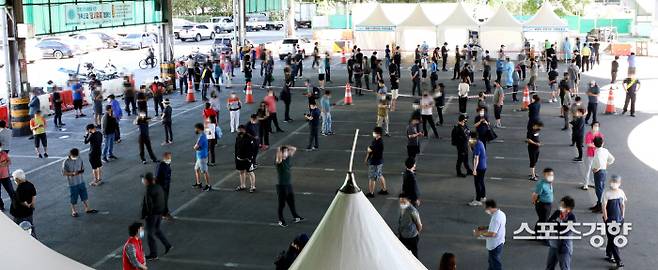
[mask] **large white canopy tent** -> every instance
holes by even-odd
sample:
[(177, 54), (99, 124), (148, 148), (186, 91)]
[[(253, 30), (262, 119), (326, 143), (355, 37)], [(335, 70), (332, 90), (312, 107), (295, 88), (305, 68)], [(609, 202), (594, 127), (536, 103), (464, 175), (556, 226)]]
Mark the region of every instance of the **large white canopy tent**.
[(69, 258), (61, 254), (56, 252), (44, 245), (18, 226), (4, 214), (0, 213), (0, 231), (2, 231), (2, 240), (4, 244), (0, 245), (0, 254), (2, 254), (2, 269), (61, 269), (92, 270), (92, 269)]
[(522, 50), (523, 46), (522, 24), (514, 18), (504, 5), (501, 5), (495, 14), (486, 21), (480, 28), (480, 45), (485, 50), (489, 50), (492, 56), (497, 55), (494, 53), (500, 49), (500, 45), (505, 45), (505, 51), (518, 52)]
[(561, 48), (561, 43), (567, 35), (568, 28), (568, 24), (559, 17), (554, 11), (554, 6), (545, 0), (540, 8), (534, 16), (523, 23), (523, 30), (525, 38), (538, 49), (543, 49), (544, 40), (548, 39), (551, 43), (558, 42), (558, 48)]
[(333, 201), (307, 244), (289, 269), (294, 270), (343, 270), (366, 269), (389, 270), (427, 270), (427, 268), (406, 249), (370, 202), (355, 184), (353, 173), (348, 173), (345, 184), (336, 195)]
[(410, 15), (401, 23), (396, 26), (396, 40), (402, 51), (413, 52), (417, 45), (421, 45), (424, 41), (428, 44), (430, 48), (434, 48), (436, 45), (436, 27), (432, 21), (428, 18), (420, 4), (416, 4), (416, 6)]
[(462, 2), (459, 2), (452, 13), (442, 22), (437, 27), (437, 44), (442, 44), (446, 41), (450, 47), (454, 47), (456, 45), (462, 46), (468, 42), (469, 35), (469, 31), (474, 31), (479, 30), (479, 25), (466, 10)]
[(379, 4), (377, 4), (370, 15), (363, 21), (355, 25), (354, 34), (354, 42), (363, 50), (373, 50), (380, 49), (385, 44), (392, 44), (395, 40), (395, 25), (388, 18)]

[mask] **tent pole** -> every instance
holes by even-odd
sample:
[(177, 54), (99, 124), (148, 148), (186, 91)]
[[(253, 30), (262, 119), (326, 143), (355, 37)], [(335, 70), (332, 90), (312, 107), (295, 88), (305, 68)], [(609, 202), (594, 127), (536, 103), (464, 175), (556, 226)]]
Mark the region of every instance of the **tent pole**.
[(356, 146), (358, 138), (359, 133), (359, 129), (356, 129), (356, 130), (353, 142), (350, 159), (349, 168), (348, 172), (351, 173), (353, 172), (353, 162)]

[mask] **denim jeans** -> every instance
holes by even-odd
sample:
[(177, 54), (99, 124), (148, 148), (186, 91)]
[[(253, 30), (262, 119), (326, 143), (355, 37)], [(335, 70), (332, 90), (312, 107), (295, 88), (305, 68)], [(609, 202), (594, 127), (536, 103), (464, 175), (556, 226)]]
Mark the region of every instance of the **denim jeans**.
[(594, 172), (594, 177), (595, 191), (597, 198), (597, 205), (600, 205), (601, 203), (602, 194), (604, 190), (607, 173), (606, 170), (602, 170), (604, 169)]
[(330, 112), (326, 112), (321, 114), (322, 120), (322, 133), (325, 134), (332, 132), (332, 121), (331, 114)]
[(115, 139), (115, 134), (113, 133), (109, 134), (106, 134), (104, 135), (105, 141), (104, 147), (102, 152), (102, 156), (105, 160), (108, 156), (113, 156), (113, 147)]
[(502, 265), (501, 258), (503, 246), (505, 244), (500, 244), (500, 245), (493, 249), (488, 251), (488, 261), (489, 265), (488, 270), (502, 270)]

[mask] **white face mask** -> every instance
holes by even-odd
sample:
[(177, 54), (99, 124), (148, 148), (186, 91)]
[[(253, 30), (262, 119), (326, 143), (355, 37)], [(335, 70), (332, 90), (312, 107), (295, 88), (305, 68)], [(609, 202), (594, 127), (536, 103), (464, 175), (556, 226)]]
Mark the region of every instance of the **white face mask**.
[(593, 127), (593, 131), (596, 132), (600, 131), (599, 130), (599, 127)]
[(552, 183), (554, 180), (554, 176), (552, 175), (548, 175), (550, 176), (546, 176), (545, 178), (547, 182)]
[(143, 239), (145, 234), (144, 230), (140, 230), (138, 235), (141, 240), (142, 237)]
[(492, 215), (492, 210), (486, 209), (485, 212), (486, 214), (491, 215)]
[(139, 114), (139, 117), (143, 117), (142, 118), (146, 117), (146, 114)]
[(560, 207), (559, 206), (559, 211), (562, 212), (566, 212), (566, 208)]
[(620, 183), (610, 183), (610, 188), (613, 189), (618, 189), (620, 187)]
[(486, 114), (483, 112), (481, 112), (478, 114), (482, 117)]
[(77, 160), (79, 158), (77, 157), (70, 157), (72, 161), (73, 160)]
[(403, 210), (409, 207), (410, 204), (400, 204), (400, 209)]
[(474, 139), (469, 139), (469, 143), (471, 144), (475, 144), (476, 142), (476, 140)]
[(372, 136), (376, 138), (377, 136), (377, 134), (373, 132), (372, 135)]
[(164, 159), (163, 162), (167, 164), (170, 164), (171, 163), (171, 159)]

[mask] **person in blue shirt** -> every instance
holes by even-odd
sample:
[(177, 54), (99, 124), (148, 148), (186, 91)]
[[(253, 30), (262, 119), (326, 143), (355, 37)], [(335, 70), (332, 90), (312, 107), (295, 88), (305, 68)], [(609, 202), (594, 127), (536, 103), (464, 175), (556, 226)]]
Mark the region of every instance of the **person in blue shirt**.
[(198, 123), (194, 125), (195, 129), (195, 132), (198, 136), (197, 140), (194, 146), (196, 160), (194, 168), (195, 170), (195, 184), (192, 186), (196, 188), (201, 188), (202, 186), (200, 179), (201, 175), (203, 175), (206, 184), (203, 188), (204, 191), (210, 191), (212, 188), (209, 181), (210, 177), (208, 171), (208, 140), (206, 135), (204, 131), (205, 129), (203, 123)]
[(565, 233), (560, 233), (560, 239), (553, 239), (549, 240), (549, 252), (546, 269), (549, 270), (553, 270), (559, 264), (561, 270), (566, 270), (571, 269), (571, 259), (573, 251), (573, 240), (569, 238), (572, 234), (572, 230), (567, 230), (567, 223), (571, 222), (576, 223), (576, 218), (572, 210), (575, 208), (575, 200), (569, 196), (565, 196), (560, 201), (560, 209), (555, 211), (549, 218), (547, 222), (556, 224), (555, 231)]
[(83, 99), (83, 88), (81, 83), (79, 82), (75, 82), (72, 86), (72, 88), (73, 94), (72, 94), (74, 110), (77, 118), (86, 116), (86, 115), (82, 113)]
[(531, 200), (535, 207), (536, 215), (537, 213), (538, 218), (537, 222), (535, 226), (535, 232), (540, 231), (539, 223), (545, 223), (548, 221), (549, 215), (551, 211), (553, 200), (553, 186), (552, 184), (554, 180), (555, 174), (553, 168), (545, 168), (543, 171), (543, 179), (538, 181), (532, 194)]
[(513, 85), (513, 77), (514, 69), (515, 71), (514, 65), (510, 59), (509, 60), (509, 56), (506, 60), (505, 64), (504, 69), (506, 76), (505, 85), (507, 88), (511, 88)]
[(475, 131), (470, 131), (469, 145), (472, 149), (473, 157), (473, 166), (474, 170), (472, 171), (474, 178), (474, 182), (476, 194), (475, 199), (468, 204), (471, 206), (482, 206), (482, 202), (486, 201), (486, 191), (484, 181), (485, 175), (487, 168), (487, 157), (486, 150), (483, 143), (478, 138), (478, 133)]
[(325, 136), (329, 135), (333, 135), (331, 112), (331, 91), (326, 89), (323, 96), (320, 100), (320, 106), (322, 122), (322, 126), (321, 133)]
[(623, 236), (621, 227), (616, 232), (612, 232), (610, 227), (615, 225), (609, 225), (616, 223), (618, 227), (624, 224), (625, 212), (627, 198), (624, 191), (620, 187), (622, 178), (618, 175), (613, 175), (610, 180), (609, 189), (604, 192), (602, 196), (602, 209), (603, 219), (606, 224), (606, 233), (608, 239), (606, 249), (606, 258), (609, 262), (616, 263), (617, 269), (624, 266), (621, 259), (619, 248), (615, 242), (615, 238)]

